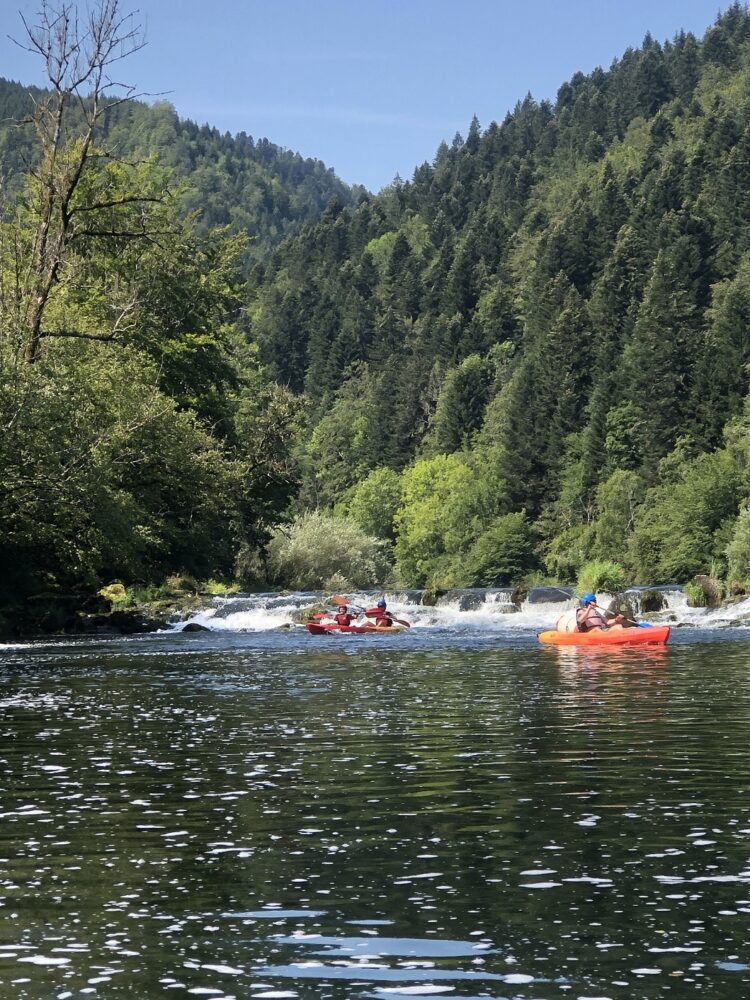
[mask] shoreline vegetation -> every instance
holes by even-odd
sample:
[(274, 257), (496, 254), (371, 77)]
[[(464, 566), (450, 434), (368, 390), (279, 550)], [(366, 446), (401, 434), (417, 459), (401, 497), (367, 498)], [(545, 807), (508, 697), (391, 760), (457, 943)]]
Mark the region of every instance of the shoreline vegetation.
[[(440, 144), (434, 159), (376, 194), (348, 187), (321, 165), (244, 134), (232, 137), (182, 121), (164, 101), (147, 106), (130, 84), (109, 84), (110, 63), (138, 50), (144, 41), (141, 25), (114, 0), (99, 0), (88, 9), (67, 0), (41, 0), (38, 16), (18, 25), (25, 45), (49, 70), (46, 90), (0, 82), (0, 634), (23, 635), (75, 627), (82, 612), (94, 630), (187, 612), (214, 587), (351, 591), (396, 584), (426, 591), (557, 583), (621, 594), (625, 582), (681, 581), (692, 604), (715, 606), (750, 592), (750, 12), (734, 2), (700, 39), (681, 31), (663, 44), (649, 36), (610, 65), (564, 81), (553, 102), (525, 97), (505, 118)], [(179, 588), (177, 580), (228, 582)]]

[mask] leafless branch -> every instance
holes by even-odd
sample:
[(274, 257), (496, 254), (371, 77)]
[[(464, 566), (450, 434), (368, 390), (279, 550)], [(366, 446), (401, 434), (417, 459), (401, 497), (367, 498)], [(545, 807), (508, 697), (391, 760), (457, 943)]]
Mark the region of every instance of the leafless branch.
[[(37, 219), (28, 274), (26, 360), (35, 362), (42, 339), (51, 336), (74, 336), (78, 339), (111, 340), (111, 334), (90, 334), (72, 330), (44, 331), (43, 320), (48, 301), (64, 270), (69, 248), (87, 238), (156, 243), (161, 232), (151, 230), (146, 212), (120, 229), (110, 219), (98, 220), (96, 214), (122, 206), (155, 204), (159, 196), (127, 194), (90, 200), (87, 204), (75, 204), (75, 197), (85, 172), (99, 159), (112, 153), (95, 148), (95, 135), (106, 112), (135, 98), (135, 87), (112, 76), (112, 67), (144, 46), (145, 40), (135, 12), (123, 14), (120, 0), (94, 0), (93, 6), (79, 9), (75, 0), (43, 0), (33, 23), (21, 16), (27, 39), (19, 46), (43, 58), (51, 92), (31, 97), (33, 112), (23, 121), (34, 126), (41, 146), (40, 167), (35, 171), (36, 203), (32, 206)], [(73, 142), (69, 141), (68, 111), (75, 104), (83, 124)], [(85, 214), (91, 222), (85, 229), (75, 226), (75, 219)]]
[(71, 234), (68, 240), (70, 244), (81, 238), (114, 238), (126, 240), (141, 240), (150, 244), (158, 244), (157, 237), (170, 235), (169, 230), (157, 231), (149, 230), (145, 228), (134, 230), (100, 229), (81, 229)]
[(103, 209), (131, 204), (161, 203), (163, 197), (157, 196), (146, 196), (134, 195), (83, 205), (77, 206), (70, 209), (69, 214), (70, 218), (78, 214), (97, 211)]

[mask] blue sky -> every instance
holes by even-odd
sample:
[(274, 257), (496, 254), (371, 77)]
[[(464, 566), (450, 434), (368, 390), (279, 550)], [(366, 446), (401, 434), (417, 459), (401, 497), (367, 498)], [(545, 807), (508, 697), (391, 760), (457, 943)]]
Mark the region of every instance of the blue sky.
[[(701, 36), (726, 4), (710, 0), (350, 0), (123, 0), (123, 10), (137, 9), (146, 27), (147, 47), (120, 65), (120, 76), (139, 90), (171, 101), (180, 115), (233, 133), (243, 131), (322, 160), (348, 182), (379, 190), (398, 174), (409, 179), (418, 163), (432, 159), (441, 140), (451, 141), (457, 130), (464, 134), (474, 113), (483, 127), (499, 119), (530, 91), (536, 99), (554, 98), (558, 87), (578, 70), (589, 72), (598, 64), (605, 68), (629, 46), (639, 46), (647, 30), (661, 42), (683, 28)], [(0, 76), (28, 83), (42, 83), (40, 61), (14, 45), (7, 36), (23, 37), (19, 11), (32, 20), (39, 3), (5, 1), (0, 18)]]

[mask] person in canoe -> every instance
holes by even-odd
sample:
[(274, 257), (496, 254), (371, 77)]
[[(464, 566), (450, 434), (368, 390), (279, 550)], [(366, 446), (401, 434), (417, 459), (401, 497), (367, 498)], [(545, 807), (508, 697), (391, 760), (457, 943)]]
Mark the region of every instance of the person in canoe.
[(576, 612), (576, 620), (577, 630), (581, 632), (587, 632), (597, 628), (604, 630), (611, 628), (628, 628), (637, 627), (637, 623), (620, 614), (613, 615), (611, 621), (607, 621), (605, 617), (606, 612), (596, 604), (596, 596), (592, 593), (586, 593), (580, 599), (580, 606)]

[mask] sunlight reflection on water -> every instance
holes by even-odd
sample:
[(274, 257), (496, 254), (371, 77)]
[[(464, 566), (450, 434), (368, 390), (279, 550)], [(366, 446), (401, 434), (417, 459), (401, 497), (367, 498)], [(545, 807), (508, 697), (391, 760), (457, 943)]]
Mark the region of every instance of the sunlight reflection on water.
[(431, 637), (407, 646), (385, 643), (351, 649), (249, 643), (213, 642), (188, 648), (176, 638), (21, 649), (5, 656), (0, 674), (0, 812), (0, 996), (161, 995), (340, 997), (438, 995), (529, 998), (680, 995), (675, 989), (723, 998), (750, 992), (745, 940), (750, 901), (747, 653), (743, 642), (697, 642), (659, 650), (583, 651), (475, 643), (473, 648), (438, 648)]

